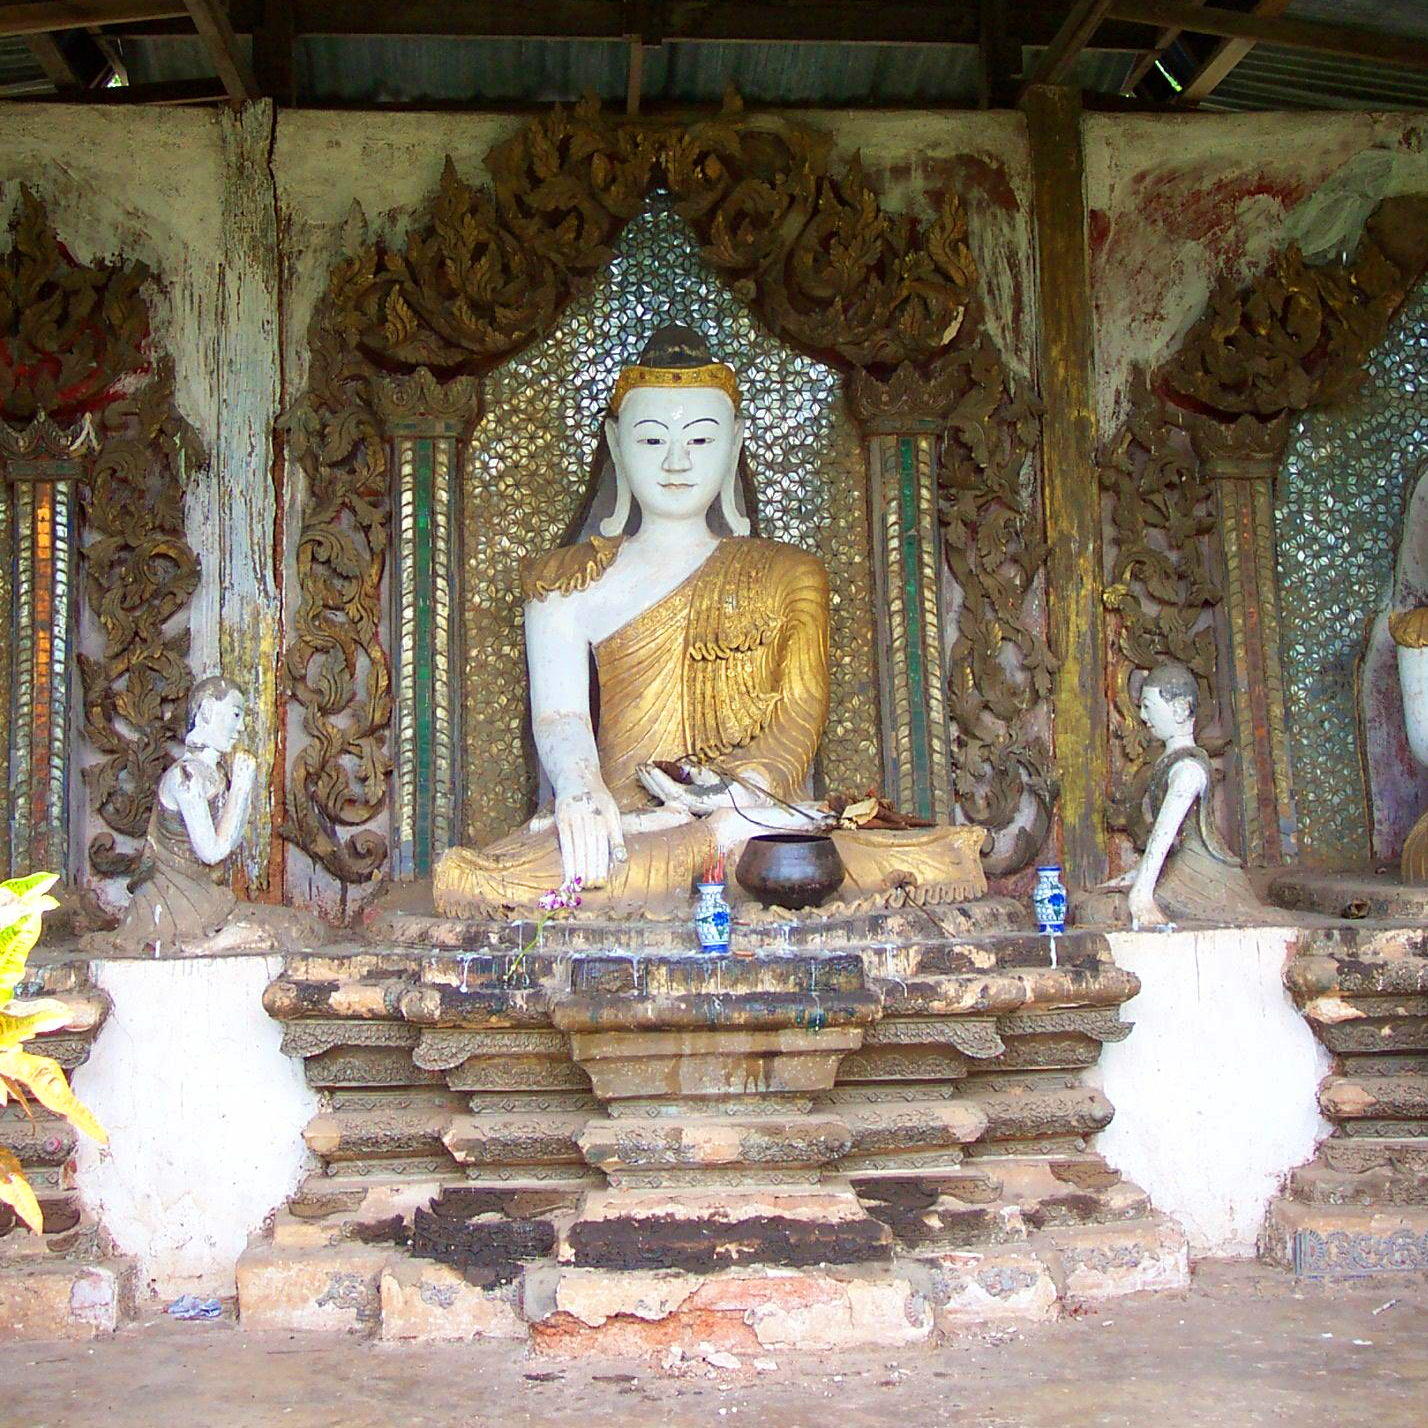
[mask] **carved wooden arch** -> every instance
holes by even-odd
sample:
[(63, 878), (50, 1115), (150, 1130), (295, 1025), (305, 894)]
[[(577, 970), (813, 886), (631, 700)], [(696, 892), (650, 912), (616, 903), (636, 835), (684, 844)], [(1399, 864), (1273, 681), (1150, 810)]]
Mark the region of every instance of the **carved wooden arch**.
[(41, 201), (22, 188), (10, 249), (0, 259), (0, 413), (6, 425), (5, 445), (12, 458), (42, 435), (89, 416), (99, 447), (86, 464), (79, 485), (80, 548), (84, 600), (103, 637), (98, 655), (78, 654), (84, 736), (102, 757), (83, 769), (92, 809), (108, 827), (89, 841), (88, 862), (100, 876), (126, 876), (138, 867), (139, 851), (118, 840), (142, 840), (171, 742), (184, 736), (192, 677), (187, 662), (188, 626), (170, 634), (168, 624), (184, 612), (199, 580), (199, 562), (184, 533), (184, 470), (202, 461), (196, 436), (176, 410), (172, 364), (153, 352), (149, 309), (142, 290), (151, 275), (142, 263), (80, 265), (66, 252)]
[[(297, 558), (301, 596), (285, 670), (305, 736), (292, 765), (285, 836), (346, 885), (370, 879), (387, 859), (386, 841), (367, 825), (383, 811), (388, 795), (391, 674), (379, 632), (389, 519), (387, 463), (378, 412), (378, 372), (429, 370), (443, 380), (483, 373), (549, 330), (566, 305), (613, 256), (610, 244), (660, 183), (702, 243), (704, 256), (781, 339), (850, 373), (854, 408), (865, 421), (930, 416), (949, 431), (942, 517), (946, 526), (975, 551), (994, 525), (1014, 548), (1026, 525), (1023, 554), (965, 564), (961, 651), (970, 665), (1009, 638), (1027, 651), (1027, 668), (1045, 667), (1044, 643), (1025, 627), (1025, 589), (1039, 564), (1038, 519), (1016, 484), (1030, 436), (1030, 412), (975, 319), (975, 271), (960, 203), (950, 192), (928, 225), (885, 212), (854, 161), (841, 173), (830, 170), (831, 138), (781, 119), (747, 117), (735, 101), (717, 118), (686, 128), (611, 119), (590, 101), (569, 112), (558, 107), (491, 152), (489, 187), (466, 185), (448, 162), (427, 223), (412, 232), (400, 252), (376, 244), (338, 265), (312, 323), (310, 384), (288, 419), (294, 453), (309, 483)], [(1043, 775), (1047, 764), (1024, 736), (1025, 715), (1046, 692), (1036, 674), (1006, 678), (1005, 698), (980, 699), (958, 685), (952, 697), (972, 759), (962, 797), (977, 812), (1015, 817), (1028, 766)]]
[[(1247, 854), (1274, 862), (1283, 851), (1271, 822), (1288, 801), (1287, 777), (1274, 764), (1285, 739), (1282, 693), (1276, 687), (1278, 632), (1272, 585), (1273, 529), (1241, 496), (1246, 558), (1272, 577), (1264, 604), (1244, 611), (1244, 582), (1225, 560), (1221, 489), (1247, 490), (1278, 472), (1294, 415), (1342, 399), (1362, 384), (1367, 359), (1428, 264), (1428, 198), (1385, 199), (1370, 217), (1354, 256), (1311, 266), (1296, 246), (1279, 252), (1260, 276), (1241, 289), (1223, 280), (1177, 351), (1152, 373), (1136, 373), (1130, 413), (1104, 455), (1101, 476), (1109, 520), (1106, 561), (1113, 784), (1109, 815), (1111, 828), (1134, 835), (1150, 769), (1148, 741), (1134, 711), (1132, 677), (1169, 658), (1192, 667), (1201, 687), (1200, 738), (1225, 771), (1235, 741), (1242, 747), (1240, 782), (1260, 790), (1245, 814)], [(1233, 662), (1249, 659), (1240, 630), (1247, 623), (1264, 625), (1270, 687), (1252, 688), (1231, 717), (1222, 644)], [(1250, 767), (1244, 731), (1260, 724), (1260, 769)]]

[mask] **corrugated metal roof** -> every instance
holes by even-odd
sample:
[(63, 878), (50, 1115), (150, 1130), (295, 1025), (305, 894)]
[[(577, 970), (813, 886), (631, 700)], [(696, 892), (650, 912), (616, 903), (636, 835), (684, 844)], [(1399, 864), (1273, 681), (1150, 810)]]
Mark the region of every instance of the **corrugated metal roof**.
[(1364, 109), (1428, 109), (1428, 72), (1372, 62), (1298, 52), (1259, 44), (1246, 55), (1204, 102), (1203, 108), (1221, 110)]
[(24, 39), (19, 37), (0, 38), (0, 94), (9, 97), (21, 97), (28, 94), (52, 92), (53, 88)]
[[(612, 103), (624, 99), (630, 51), (623, 41), (313, 36), (298, 39), (296, 54), (298, 97), (304, 103), (470, 103), (481, 107), (573, 100), (591, 90)], [(979, 57), (971, 46), (810, 43), (708, 44), (673, 41), (644, 52), (642, 93), (650, 103), (716, 103), (731, 84), (753, 103), (841, 106), (970, 105), (977, 101)], [(1380, 108), (1428, 107), (1428, 71), (1262, 45), (1252, 48), (1205, 104), (1216, 109)], [(1428, 38), (1428, 0), (1293, 0), (1284, 18), (1363, 27), (1377, 32)], [(213, 66), (198, 39), (151, 36), (122, 40), (132, 83), (213, 77)], [(1134, 58), (1127, 52), (1090, 49), (1079, 56), (1069, 82), (1093, 92), (1119, 93)], [(1218, 42), (1188, 31), (1165, 56), (1165, 67), (1183, 83)], [(1144, 92), (1170, 99), (1171, 88), (1153, 71)], [(1030, 73), (1040, 50), (1024, 50), (1024, 72)]]
[[(610, 102), (624, 99), (630, 52), (625, 42), (406, 38), (305, 37), (296, 44), (296, 74), (300, 94), (310, 102), (389, 103), (415, 102), (536, 103), (576, 99), (591, 90)], [(830, 105), (976, 102), (978, 51), (968, 46), (933, 46), (773, 43), (760, 45), (673, 42), (645, 51), (641, 89), (647, 100), (692, 103), (718, 102), (731, 83), (749, 102)], [(213, 74), (198, 40), (166, 38), (125, 42), (132, 83), (193, 79)], [(1097, 56), (1089, 56), (1086, 68), (1094, 72)]]
[(1428, 6), (1421, 0), (1294, 0), (1285, 13), (1285, 18), (1327, 23), (1413, 37), (1428, 37)]

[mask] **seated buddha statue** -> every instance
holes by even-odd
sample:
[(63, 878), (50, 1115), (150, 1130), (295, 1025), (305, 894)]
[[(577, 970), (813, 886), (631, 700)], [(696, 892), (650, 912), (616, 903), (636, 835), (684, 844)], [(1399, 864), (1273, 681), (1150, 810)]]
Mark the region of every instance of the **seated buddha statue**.
[[(442, 915), (476, 917), (535, 907), (549, 890), (578, 877), (587, 910), (657, 913), (687, 906), (692, 885), (712, 857), (725, 853), (730, 868), (748, 839), (760, 833), (824, 826), (832, 819), (809, 799), (810, 775), (829, 709), (829, 580), (820, 559), (786, 543), (753, 537), (738, 497), (743, 424), (735, 372), (712, 358), (701, 334), (675, 324), (659, 330), (615, 385), (605, 429), (615, 480), (615, 509), (590, 540), (548, 552), (525, 572), (525, 633), (534, 742), (554, 802), (521, 828), (481, 850), (452, 848), (438, 861), (434, 897)], [(922, 901), (960, 901), (986, 891), (978, 857), (981, 829), (943, 827), (905, 833), (853, 830), (834, 834), (848, 872), (841, 896), (856, 900), (896, 887)]]

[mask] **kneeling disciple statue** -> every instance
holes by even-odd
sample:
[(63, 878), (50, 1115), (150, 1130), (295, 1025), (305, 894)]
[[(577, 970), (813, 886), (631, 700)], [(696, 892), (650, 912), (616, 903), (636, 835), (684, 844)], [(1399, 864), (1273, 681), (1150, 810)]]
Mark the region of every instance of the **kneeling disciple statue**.
[[(748, 839), (763, 832), (818, 827), (832, 820), (809, 801), (809, 777), (828, 712), (828, 580), (820, 560), (786, 543), (752, 537), (736, 496), (743, 431), (734, 369), (712, 360), (701, 335), (673, 324), (654, 334), (637, 365), (623, 369), (614, 389), (606, 431), (615, 477), (615, 510), (592, 539), (536, 559), (526, 578), (525, 630), (535, 746), (555, 801), (524, 827), (482, 850), (451, 849), (436, 867), (433, 893), (444, 916), (492, 916), (504, 908), (533, 908), (548, 889), (579, 876), (587, 908), (660, 912), (687, 905), (692, 882), (710, 858), (722, 852), (733, 862)], [(981, 829), (943, 827), (896, 834), (859, 830), (834, 834), (848, 873), (842, 896), (856, 900), (898, 888), (922, 901), (959, 901), (982, 893)], [(708, 517), (716, 506), (727, 534), (715, 534)], [(678, 763), (689, 783), (667, 771)], [(639, 526), (626, 534), (635, 507)]]
[(255, 774), (254, 758), (242, 751), (232, 755), (230, 775), (223, 762), (233, 749), (244, 724), (244, 694), (225, 679), (214, 677), (199, 681), (190, 695), (190, 726), (183, 753), (160, 780), (138, 871), (129, 884), (133, 897), (113, 940), (136, 952), (145, 949), (174, 953), (214, 935), (233, 914), (238, 900), (222, 880), (223, 866), (240, 842), (247, 822)]
[(1194, 672), (1179, 663), (1164, 663), (1147, 674), (1140, 690), (1139, 713), (1149, 732), (1164, 743), (1164, 752), (1152, 769), (1141, 811), (1148, 824), (1142, 856), (1126, 873), (1090, 893), (1078, 910), (1077, 923), (1128, 924), (1138, 930), (1165, 927), (1177, 919), (1226, 924), (1272, 920), (1253, 889), (1239, 859), (1224, 844), (1215, 825), (1211, 794), (1211, 767), (1208, 755), (1195, 743), (1194, 730), (1198, 693)]

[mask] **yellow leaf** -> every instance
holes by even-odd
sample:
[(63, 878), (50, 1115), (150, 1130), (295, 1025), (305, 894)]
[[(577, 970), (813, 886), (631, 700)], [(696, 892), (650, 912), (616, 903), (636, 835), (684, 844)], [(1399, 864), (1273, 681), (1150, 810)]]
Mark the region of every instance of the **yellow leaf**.
[(94, 1116), (75, 1095), (69, 1085), (59, 1064), (52, 1059), (13, 1049), (0, 1050), (0, 1075), (29, 1088), (38, 1100), (51, 1111), (64, 1117), (79, 1130), (102, 1144), (108, 1141), (107, 1134)]
[(41, 999), (22, 1001), (14, 998), (0, 1014), (0, 1050), (18, 1047), (31, 1037), (63, 1027), (69, 1022), (71, 1014), (69, 1007), (56, 999)]
[(43, 1232), (43, 1219), (42, 1212), (35, 1194), (23, 1175), (20, 1162), (10, 1150), (0, 1146), (0, 1201), (11, 1206), (22, 1220), (37, 1234)]
[(58, 880), (58, 874), (42, 872), (0, 881), (0, 891), (11, 893), (17, 898), (23, 899), (33, 894), (38, 895), (48, 894)]
[(58, 907), (56, 900), (47, 894), (57, 880), (57, 874), (41, 873), (0, 883), (0, 1004), (6, 1002), (23, 976), (26, 961), (41, 932), (41, 913)]
[(874, 796), (846, 806), (838, 821), (845, 827), (860, 827), (876, 815), (879, 807), (879, 800)]

